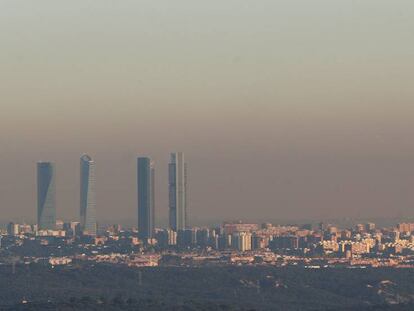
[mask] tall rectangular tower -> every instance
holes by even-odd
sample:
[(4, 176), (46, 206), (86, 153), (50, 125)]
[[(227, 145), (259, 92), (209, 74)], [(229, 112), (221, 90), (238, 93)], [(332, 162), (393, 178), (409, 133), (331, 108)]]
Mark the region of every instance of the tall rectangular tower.
[(149, 239), (153, 238), (154, 230), (155, 199), (154, 172), (154, 167), (153, 163), (150, 158), (144, 157), (138, 157), (137, 160), (137, 184), (138, 206), (138, 233), (140, 238), (146, 242)]
[(187, 169), (183, 152), (179, 152), (177, 153), (171, 153), (170, 157), (169, 170), (169, 218), (170, 228), (176, 231), (180, 230), (184, 230), (188, 225), (187, 214)]
[(97, 232), (96, 211), (95, 184), (95, 164), (91, 157), (85, 154), (80, 159), (80, 221), (82, 233), (86, 235), (90, 235), (94, 236)]
[(37, 218), (38, 228), (42, 230), (54, 230), (56, 226), (56, 206), (55, 183), (55, 171), (54, 164), (50, 162), (38, 162), (37, 165)]

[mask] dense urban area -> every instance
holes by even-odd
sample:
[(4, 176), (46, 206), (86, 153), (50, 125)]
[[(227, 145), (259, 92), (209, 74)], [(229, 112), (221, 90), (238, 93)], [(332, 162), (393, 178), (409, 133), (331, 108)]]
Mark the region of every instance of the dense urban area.
[(221, 226), (213, 228), (197, 228), (190, 226), (188, 219), (187, 164), (183, 152), (170, 153), (170, 160), (168, 164), (168, 190), (169, 224), (168, 229), (155, 229), (155, 203), (154, 162), (148, 157), (138, 157), (136, 166), (137, 185), (137, 227), (133, 229), (126, 229), (117, 224), (98, 230), (95, 185), (95, 163), (91, 156), (85, 154), (80, 157), (80, 222), (64, 222), (56, 219), (56, 177), (54, 162), (37, 162), (37, 225), (31, 225), (10, 223), (2, 236), (1, 246), (6, 260), (17, 260), (28, 263), (45, 261), (54, 266), (86, 261), (90, 262), (120, 264), (137, 267), (166, 265), (179, 266), (228, 265), (245, 265), (302, 266), (307, 268), (342, 267), (413, 267), (414, 231), (414, 223), (402, 223), (390, 228), (379, 228), (373, 223), (358, 224), (353, 228), (340, 228), (333, 224), (320, 224), (316, 227), (309, 224), (283, 226), (266, 223), (260, 225), (253, 223), (225, 223)]
[(194, 228), (176, 231), (169, 229), (156, 229), (153, 239), (141, 240), (137, 229), (124, 229), (118, 224), (99, 230), (96, 236), (82, 234), (79, 222), (69, 222), (57, 221), (55, 230), (39, 230), (36, 225), (9, 223), (1, 233), (0, 270), (0, 310), (76, 310), (80, 309), (101, 310), (330, 310), (411, 310), (414, 299), (413, 271), (414, 255), (414, 223), (402, 223), (390, 228), (377, 228), (374, 223), (359, 224), (351, 229), (342, 229), (330, 224), (277, 226), (267, 223), (261, 224), (234, 222), (224, 223), (217, 228)]
[(137, 157), (137, 226), (133, 228), (117, 224), (98, 226), (95, 192), (95, 162), (89, 155), (82, 155), (80, 159), (80, 196), (79, 221), (63, 221), (56, 218), (56, 205), (55, 166), (53, 162), (37, 162), (37, 223), (33, 224), (9, 222), (0, 232), (0, 310), (246, 310), (414, 310), (414, 222), (399, 223), (389, 227), (379, 226), (372, 222), (358, 224), (348, 227), (332, 223), (282, 225), (278, 224), (234, 221), (211, 227), (193, 227), (188, 222), (187, 167), (183, 152), (171, 153), (168, 165), (169, 223), (167, 228), (156, 228), (155, 205), (154, 162), (148, 157)]
[(156, 229), (153, 238), (142, 240), (137, 229), (125, 229), (118, 225), (109, 226), (94, 236), (82, 234), (79, 222), (69, 222), (57, 221), (56, 230), (38, 230), (36, 225), (9, 223), (1, 236), (1, 263), (44, 263), (54, 266), (69, 265), (81, 262), (107, 263), (132, 267), (185, 266), (266, 265), (279, 267), (290, 266), (298, 266), (308, 268), (345, 267), (381, 267), (414, 268), (414, 223), (402, 223), (390, 228), (377, 228), (374, 223), (359, 224), (351, 229), (341, 229), (333, 225), (320, 223), (315, 229), (310, 224), (281, 226), (268, 223), (260, 224), (235, 222), (225, 223), (217, 228), (193, 228), (176, 231), (169, 229)]

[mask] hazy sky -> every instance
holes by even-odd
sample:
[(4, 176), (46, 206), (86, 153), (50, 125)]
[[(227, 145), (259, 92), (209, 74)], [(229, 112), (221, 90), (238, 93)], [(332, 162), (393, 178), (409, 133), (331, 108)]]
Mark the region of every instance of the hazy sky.
[(0, 0), (0, 219), (34, 220), (36, 213), (36, 161), (53, 160), (57, 167), (58, 217), (66, 219), (79, 217), (79, 156), (86, 151), (96, 160), (98, 213), (100, 221), (136, 219), (135, 165), (138, 154), (152, 156), (156, 165), (156, 212), (159, 219), (167, 218), (167, 162), (171, 151), (185, 151), (189, 168), (190, 219), (272, 219), (395, 216), (414, 217), (414, 4), (413, 0), (248, 0), (107, 1), (103, 0), (39, 1)]

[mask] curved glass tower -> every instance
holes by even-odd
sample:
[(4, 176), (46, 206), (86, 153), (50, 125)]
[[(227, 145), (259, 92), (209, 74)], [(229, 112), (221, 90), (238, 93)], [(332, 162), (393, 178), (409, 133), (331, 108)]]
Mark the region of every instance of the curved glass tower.
[(37, 165), (37, 218), (38, 228), (41, 230), (54, 230), (56, 226), (56, 215), (55, 180), (55, 171), (54, 164), (50, 162), (38, 162)]
[(84, 235), (96, 235), (97, 230), (96, 219), (96, 212), (95, 189), (95, 164), (91, 157), (85, 154), (80, 159), (80, 217), (81, 229)]
[(181, 151), (177, 153), (171, 153), (170, 157), (169, 170), (169, 218), (170, 228), (176, 231), (185, 229), (188, 227), (187, 214), (187, 169), (186, 164), (184, 159), (184, 155)]

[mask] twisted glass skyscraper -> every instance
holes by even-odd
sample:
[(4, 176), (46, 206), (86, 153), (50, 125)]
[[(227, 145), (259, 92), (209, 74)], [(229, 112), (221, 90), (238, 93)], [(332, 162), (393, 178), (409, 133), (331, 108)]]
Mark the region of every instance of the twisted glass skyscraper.
[(137, 183), (138, 205), (138, 233), (140, 238), (145, 241), (153, 237), (154, 229), (154, 195), (155, 191), (154, 186), (154, 168), (153, 163), (150, 158), (142, 157), (137, 159)]
[(169, 218), (170, 228), (176, 231), (180, 230), (184, 230), (188, 225), (187, 214), (187, 171), (186, 164), (184, 159), (184, 155), (181, 151), (177, 153), (171, 153), (170, 157), (169, 170)]
[(37, 165), (37, 218), (38, 228), (41, 230), (51, 230), (55, 229), (56, 225), (56, 214), (55, 181), (55, 171), (54, 164), (50, 162), (38, 162)]
[(96, 217), (96, 210), (95, 187), (95, 164), (91, 157), (85, 154), (80, 159), (80, 217), (81, 229), (85, 235), (96, 235), (97, 230)]

